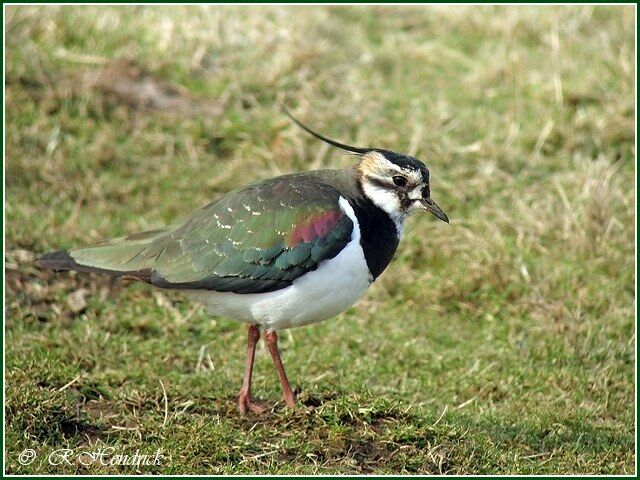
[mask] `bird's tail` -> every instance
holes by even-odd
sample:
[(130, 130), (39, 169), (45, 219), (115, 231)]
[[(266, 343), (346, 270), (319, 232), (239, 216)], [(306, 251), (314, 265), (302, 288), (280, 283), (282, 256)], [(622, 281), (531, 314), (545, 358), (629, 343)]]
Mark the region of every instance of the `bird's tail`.
[(127, 277), (146, 282), (150, 282), (151, 269), (153, 262), (161, 252), (160, 241), (171, 228), (166, 228), (136, 234), (105, 241), (94, 245), (65, 251), (57, 251), (44, 254), (38, 260), (38, 265), (43, 268), (51, 269), (57, 271), (67, 271), (67, 270), (105, 274), (117, 277)]

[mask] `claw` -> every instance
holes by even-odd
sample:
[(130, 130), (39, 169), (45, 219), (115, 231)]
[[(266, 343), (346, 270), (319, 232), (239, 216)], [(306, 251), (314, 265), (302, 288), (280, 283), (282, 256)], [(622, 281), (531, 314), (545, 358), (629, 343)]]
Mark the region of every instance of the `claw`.
[(267, 407), (258, 403), (254, 403), (251, 399), (249, 395), (242, 392), (238, 398), (238, 404), (241, 415), (245, 415), (249, 411), (256, 414), (263, 413), (267, 410)]

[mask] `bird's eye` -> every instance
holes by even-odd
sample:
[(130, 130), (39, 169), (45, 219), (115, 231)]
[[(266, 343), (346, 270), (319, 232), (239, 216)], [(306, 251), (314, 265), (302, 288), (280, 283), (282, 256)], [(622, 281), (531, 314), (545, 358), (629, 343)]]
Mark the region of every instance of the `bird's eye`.
[(403, 176), (393, 176), (392, 178), (395, 185), (402, 187), (406, 186), (407, 182), (407, 178)]

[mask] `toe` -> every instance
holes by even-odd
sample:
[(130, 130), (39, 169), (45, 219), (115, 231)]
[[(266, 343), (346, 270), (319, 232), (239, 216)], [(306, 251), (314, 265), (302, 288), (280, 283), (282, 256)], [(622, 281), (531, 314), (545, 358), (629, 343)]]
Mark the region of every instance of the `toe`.
[(249, 409), (254, 413), (264, 413), (267, 409), (267, 407), (258, 403), (250, 402), (249, 405)]

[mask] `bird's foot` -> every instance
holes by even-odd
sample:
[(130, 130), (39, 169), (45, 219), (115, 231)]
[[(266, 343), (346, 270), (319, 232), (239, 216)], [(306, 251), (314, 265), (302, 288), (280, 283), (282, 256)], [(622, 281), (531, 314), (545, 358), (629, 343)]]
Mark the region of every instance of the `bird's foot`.
[(295, 393), (294, 395), (293, 392), (290, 392), (290, 395), (285, 394), (283, 397), (284, 403), (285, 401), (286, 406), (294, 410), (297, 404)]
[(243, 415), (250, 411), (253, 413), (264, 413), (268, 408), (265, 404), (261, 404), (253, 401), (250, 397), (251, 396), (241, 393), (238, 398), (238, 404), (240, 412)]

